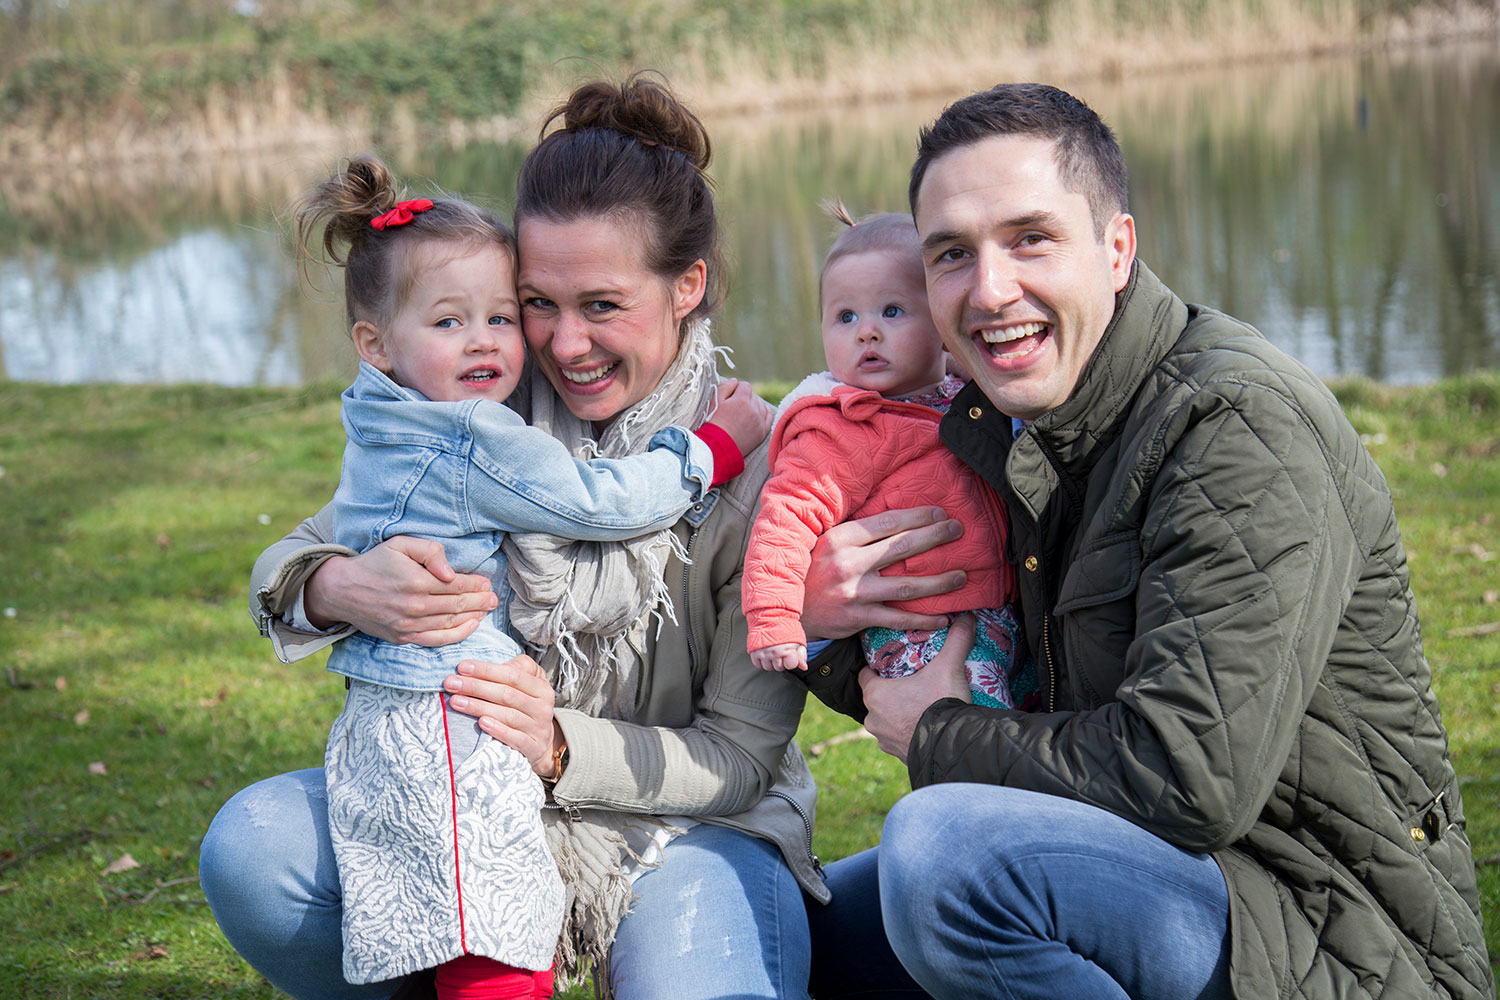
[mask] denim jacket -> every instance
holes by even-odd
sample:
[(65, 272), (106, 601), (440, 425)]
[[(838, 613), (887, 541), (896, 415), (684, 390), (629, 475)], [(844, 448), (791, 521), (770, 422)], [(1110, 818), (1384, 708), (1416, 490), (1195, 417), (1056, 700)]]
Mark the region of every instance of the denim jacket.
[(362, 362), (354, 383), (343, 393), (342, 419), (347, 435), (340, 482), (332, 504), (335, 543), (362, 552), (397, 534), (441, 541), (453, 570), (489, 576), (500, 604), (466, 641), (437, 648), (393, 644), (357, 633), (336, 644), (327, 669), (349, 677), (408, 690), (438, 690), (459, 659), (507, 660), (522, 651), (509, 633), (507, 561), (500, 547), (505, 532), (540, 532), (581, 540), (622, 540), (669, 527), (709, 492), (713, 470), (710, 449), (686, 428), (671, 426), (655, 434), (646, 453), (619, 459), (577, 460), (553, 437), (526, 425), (514, 411), (491, 400), (431, 401)]

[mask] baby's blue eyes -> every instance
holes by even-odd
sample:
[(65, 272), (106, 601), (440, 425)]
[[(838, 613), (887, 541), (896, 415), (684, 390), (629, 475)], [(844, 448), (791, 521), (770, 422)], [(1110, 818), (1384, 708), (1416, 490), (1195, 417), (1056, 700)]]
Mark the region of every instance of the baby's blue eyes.
[(457, 321), (456, 318), (450, 317), (446, 317), (439, 320), (435, 323), (435, 326), (440, 329), (449, 329), (456, 325)]
[[(881, 311), (881, 317), (888, 319), (893, 319), (904, 315), (905, 311), (900, 305), (891, 304), (885, 306)], [(838, 314), (838, 322), (845, 324), (858, 322), (858, 316), (856, 312), (845, 309)]]

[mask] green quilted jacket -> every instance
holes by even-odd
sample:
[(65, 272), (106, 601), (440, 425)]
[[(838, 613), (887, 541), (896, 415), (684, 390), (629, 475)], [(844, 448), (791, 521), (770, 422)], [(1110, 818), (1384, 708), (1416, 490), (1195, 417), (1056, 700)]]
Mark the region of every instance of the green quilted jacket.
[[(958, 397), (941, 429), (946, 443), (995, 487), (1009, 504), (1028, 637), (1047, 704), (1035, 715), (948, 701), (936, 702), (919, 722), (907, 759), (913, 788), (945, 780), (997, 783), (1066, 796), (1109, 810), (1188, 850), (1213, 853), (1231, 889), (1232, 979), (1237, 997), (1492, 997), (1472, 856), (1387, 483), (1325, 386), (1253, 329), (1214, 310), (1184, 304), (1139, 262), (1074, 396), (1012, 438), (1011, 424), (972, 384)], [(836, 655), (812, 673), (825, 686), (847, 676)]]

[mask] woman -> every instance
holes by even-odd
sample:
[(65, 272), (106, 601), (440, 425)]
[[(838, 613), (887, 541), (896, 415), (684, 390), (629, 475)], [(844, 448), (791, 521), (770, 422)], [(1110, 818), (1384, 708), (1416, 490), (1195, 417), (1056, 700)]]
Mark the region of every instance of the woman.
[[(522, 752), (549, 787), (548, 840), (570, 893), (558, 972), (605, 966), (617, 997), (805, 996), (810, 958), (802, 890), (823, 901), (829, 897), (811, 852), (813, 784), (794, 742), (804, 686), (750, 666), (738, 591), (745, 538), (767, 465), (762, 448), (747, 457), (747, 472), (696, 507), (670, 530), (630, 543), (578, 543), (532, 534), (509, 543), (512, 620), (530, 643), (546, 651), (541, 665), (524, 656), (504, 664), (463, 663), (447, 685), (455, 708), (479, 717), (482, 730)], [(638, 76), (619, 86), (597, 83), (580, 87), (549, 121), (564, 122), (528, 155), (518, 183), (519, 290), (534, 373), (522, 414), (574, 448), (614, 456), (643, 448), (657, 427), (701, 418), (718, 381), (705, 316), (720, 290), (717, 226), (705, 176), (710, 144), (701, 125), (663, 86)], [(268, 779), (240, 792), (219, 812), (204, 841), (199, 875), (230, 943), (274, 983), (296, 997), (381, 997), (401, 984), (351, 987), (341, 979), (338, 880), (328, 839), (322, 771), (314, 769)], [(433, 543), (396, 539), (355, 558), (327, 543), (328, 523), (320, 514), (263, 554), (252, 576), (252, 608), (285, 660), (303, 656), (356, 628), (390, 641), (438, 644), (465, 636), (497, 599), (473, 577), (455, 577)]]

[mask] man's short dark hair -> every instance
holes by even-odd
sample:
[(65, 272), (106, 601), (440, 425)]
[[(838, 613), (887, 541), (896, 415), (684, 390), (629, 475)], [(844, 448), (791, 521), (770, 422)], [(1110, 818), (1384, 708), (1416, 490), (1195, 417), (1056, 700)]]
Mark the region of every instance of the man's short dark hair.
[(915, 216), (920, 186), (931, 163), (945, 153), (999, 135), (1031, 136), (1056, 142), (1055, 159), (1064, 187), (1087, 196), (1097, 236), (1102, 239), (1109, 220), (1128, 209), (1128, 184), (1124, 158), (1114, 133), (1083, 101), (1053, 86), (1034, 83), (1003, 84), (969, 96), (949, 105), (934, 123), (920, 130), (918, 155), (912, 169), (908, 200)]

